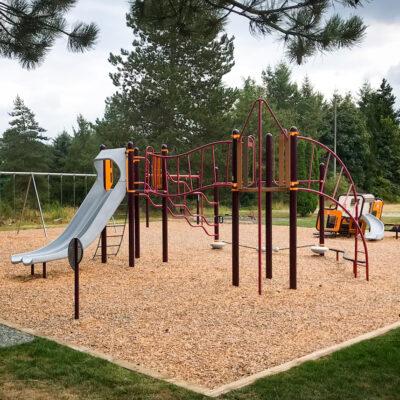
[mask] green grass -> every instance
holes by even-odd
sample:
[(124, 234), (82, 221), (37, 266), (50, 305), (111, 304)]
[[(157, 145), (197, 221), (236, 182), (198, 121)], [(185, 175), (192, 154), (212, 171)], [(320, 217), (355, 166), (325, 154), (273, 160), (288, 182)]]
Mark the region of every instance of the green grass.
[[(141, 400), (204, 399), (205, 397), (157, 380), (126, 370), (115, 365), (42, 339), (37, 339), (31, 343), (0, 350), (0, 399), (74, 399), (121, 400), (130, 399)], [(314, 399), (341, 400), (376, 399), (391, 400), (400, 399), (400, 330), (398, 329), (378, 338), (357, 344), (314, 362), (308, 362), (287, 372), (259, 380), (252, 385), (222, 396), (226, 400), (271, 400)]]

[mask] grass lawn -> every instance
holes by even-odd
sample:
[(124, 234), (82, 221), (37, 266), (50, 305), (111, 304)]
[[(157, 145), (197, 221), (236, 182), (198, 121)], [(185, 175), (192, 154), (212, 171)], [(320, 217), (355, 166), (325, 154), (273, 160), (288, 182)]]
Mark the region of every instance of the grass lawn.
[[(96, 399), (100, 400), (127, 399), (167, 399), (204, 399), (205, 397), (124, 369), (107, 362), (42, 339), (37, 339), (30, 343), (0, 350), (0, 399), (44, 399)], [(315, 362), (308, 362), (285, 373), (262, 379), (250, 386), (222, 396), (224, 400), (299, 399), (400, 399), (400, 328), (380, 337), (358, 344)]]

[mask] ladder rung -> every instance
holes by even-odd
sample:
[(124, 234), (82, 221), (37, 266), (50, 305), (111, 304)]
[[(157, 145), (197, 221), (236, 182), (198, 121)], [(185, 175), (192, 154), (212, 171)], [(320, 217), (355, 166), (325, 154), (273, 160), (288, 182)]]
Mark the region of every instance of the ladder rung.
[(126, 225), (124, 224), (114, 224), (110, 225), (108, 225), (106, 226), (112, 228), (115, 227), (122, 227)]
[(122, 237), (125, 235), (110, 235), (108, 236), (107, 237), (107, 238)]

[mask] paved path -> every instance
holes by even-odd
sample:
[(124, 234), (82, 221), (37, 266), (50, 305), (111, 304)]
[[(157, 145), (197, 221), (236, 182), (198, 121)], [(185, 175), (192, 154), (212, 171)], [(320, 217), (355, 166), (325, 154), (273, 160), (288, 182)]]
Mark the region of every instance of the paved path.
[(30, 342), (34, 340), (34, 336), (27, 334), (6, 326), (1, 324), (0, 325), (0, 348), (4, 347), (8, 347), (24, 343)]

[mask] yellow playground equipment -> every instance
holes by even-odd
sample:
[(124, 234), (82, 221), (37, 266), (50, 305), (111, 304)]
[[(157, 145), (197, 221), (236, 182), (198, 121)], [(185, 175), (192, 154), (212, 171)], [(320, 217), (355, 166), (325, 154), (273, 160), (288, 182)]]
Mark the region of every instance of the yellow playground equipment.
[[(335, 205), (337, 206), (325, 208), (324, 212), (325, 228), (325, 232), (333, 236), (337, 235), (350, 236), (355, 234), (355, 227), (350, 217), (340, 209), (342, 207)], [(382, 199), (376, 197), (372, 194), (357, 194), (358, 208), (358, 217), (360, 220), (360, 226), (363, 233), (364, 233), (368, 225), (368, 221), (372, 218), (377, 219), (381, 221), (382, 217), (384, 203)], [(338, 203), (350, 212), (355, 216), (355, 198), (351, 195), (341, 195), (338, 199)], [(317, 230), (320, 231), (320, 219), (318, 214), (316, 225)]]

